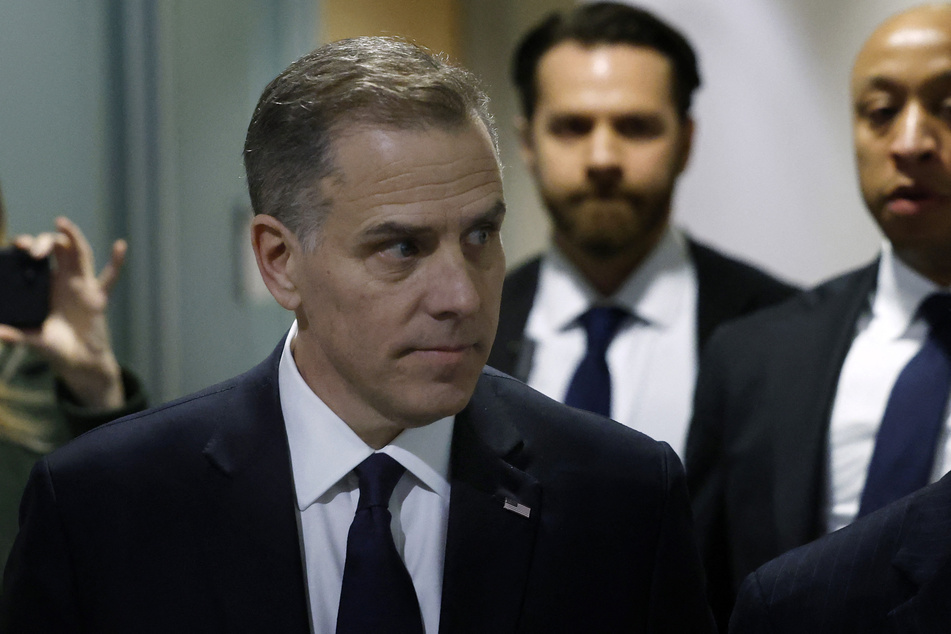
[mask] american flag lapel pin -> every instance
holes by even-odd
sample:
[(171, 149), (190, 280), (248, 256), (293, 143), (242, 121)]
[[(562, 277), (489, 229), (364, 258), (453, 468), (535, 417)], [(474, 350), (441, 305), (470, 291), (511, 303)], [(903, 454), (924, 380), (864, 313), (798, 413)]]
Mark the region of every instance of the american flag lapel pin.
[(507, 498), (504, 500), (503, 509), (513, 512), (526, 518), (529, 518), (532, 510), (527, 506)]

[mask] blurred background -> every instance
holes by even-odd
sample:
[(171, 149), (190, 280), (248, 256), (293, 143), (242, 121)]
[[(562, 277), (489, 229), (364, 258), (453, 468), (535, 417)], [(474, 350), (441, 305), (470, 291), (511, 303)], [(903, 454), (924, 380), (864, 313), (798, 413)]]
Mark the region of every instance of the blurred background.
[[(88, 234), (101, 264), (113, 239), (127, 237), (131, 253), (110, 313), (119, 360), (142, 375), (153, 403), (175, 397), (246, 370), (269, 353), (294, 318), (275, 304), (257, 278), (248, 240), (249, 207), (240, 159), (245, 129), (262, 88), (289, 63), (322, 42), (362, 34), (398, 34), (449, 54), (484, 77), (500, 131), (508, 214), (503, 236), (510, 268), (545, 246), (549, 226), (520, 160), (512, 123), (518, 108), (508, 77), (511, 52), (521, 34), (550, 11), (573, 5), (569, 0), (41, 0), (1, 0), (0, 5), (0, 173), (11, 235), (49, 230), (56, 215), (69, 215)], [(698, 50), (704, 82), (693, 111), (698, 125), (693, 156), (675, 199), (675, 221), (696, 237), (807, 286), (871, 258), (880, 240), (860, 201), (852, 159), (848, 83), (852, 58), (873, 27), (887, 16), (918, 2), (881, 0), (645, 0), (639, 2), (682, 29)]]

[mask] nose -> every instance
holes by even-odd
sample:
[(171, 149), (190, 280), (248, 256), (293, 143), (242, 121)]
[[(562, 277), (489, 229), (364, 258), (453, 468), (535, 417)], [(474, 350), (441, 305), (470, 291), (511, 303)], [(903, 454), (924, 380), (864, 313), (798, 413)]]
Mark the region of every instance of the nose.
[(589, 180), (595, 187), (599, 193), (609, 192), (617, 186), (623, 175), (620, 159), (620, 151), (619, 140), (616, 133), (610, 125), (603, 123), (598, 125), (593, 129), (589, 140), (587, 174)]
[(920, 162), (928, 159), (936, 155), (938, 139), (927, 111), (919, 103), (911, 102), (905, 108), (897, 122), (891, 148), (893, 156), (899, 160)]
[(438, 319), (449, 319), (470, 316), (480, 309), (482, 300), (478, 280), (478, 271), (475, 265), (466, 258), (461, 248), (445, 249), (444, 257), (436, 259), (431, 263), (434, 267), (433, 274), (428, 277), (429, 282), (426, 289), (426, 294), (429, 313)]

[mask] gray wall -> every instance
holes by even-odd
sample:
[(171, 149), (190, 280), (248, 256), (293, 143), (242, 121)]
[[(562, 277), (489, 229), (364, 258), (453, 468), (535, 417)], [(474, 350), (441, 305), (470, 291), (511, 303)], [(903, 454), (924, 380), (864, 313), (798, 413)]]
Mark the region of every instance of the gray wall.
[(110, 231), (108, 214), (101, 213), (109, 204), (107, 112), (108, 86), (106, 63), (108, 48), (105, 2), (77, 2), (45, 0), (4, 0), (0, 5), (0, 173), (12, 233), (34, 233), (51, 227), (55, 217), (65, 213), (82, 225), (99, 251), (105, 246)]
[(292, 60), (313, 47), (316, 28), (315, 4), (306, 0), (208, 0), (198, 3), (183, 0), (123, 6), (124, 57), (139, 62), (125, 66), (128, 124), (127, 164), (137, 166), (130, 190), (131, 236), (145, 256), (131, 277), (137, 288), (131, 311), (132, 333), (150, 339), (150, 345), (136, 347), (131, 358), (134, 367), (147, 373), (162, 399), (187, 392), (242, 371), (269, 353), (292, 318), (269, 298), (247, 292), (241, 262), (250, 256), (249, 240), (244, 224), (250, 217), (241, 163), (243, 136), (258, 96), (266, 83)]

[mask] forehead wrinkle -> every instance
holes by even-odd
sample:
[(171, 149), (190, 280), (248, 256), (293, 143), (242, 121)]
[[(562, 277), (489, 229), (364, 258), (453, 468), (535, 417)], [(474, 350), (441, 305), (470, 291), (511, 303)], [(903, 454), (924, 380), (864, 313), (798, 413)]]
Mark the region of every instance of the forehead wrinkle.
[(336, 203), (346, 205), (349, 213), (366, 217), (404, 206), (432, 205), (437, 203), (466, 205), (491, 197), (501, 198), (501, 174), (497, 156), (486, 134), (478, 134), (486, 138), (475, 141), (472, 133), (484, 132), (483, 128), (467, 128), (457, 131), (434, 130), (434, 136), (428, 131), (373, 129), (356, 129), (350, 137), (354, 142), (348, 145), (339, 144), (338, 178), (334, 179), (329, 193)]
[[(452, 203), (455, 209), (455, 200), (460, 197), (465, 197), (471, 192), (483, 186), (479, 184), (468, 188), (464, 191), (457, 192), (447, 196), (436, 192), (423, 191), (422, 196), (419, 189), (414, 192), (406, 192), (406, 196), (387, 194), (379, 194), (371, 195), (366, 198), (370, 208), (382, 209), (390, 206), (439, 204), (448, 204)], [(465, 209), (480, 203), (482, 198), (489, 196), (489, 191), (484, 195), (480, 194), (479, 199), (468, 202), (458, 208)]]
[(360, 191), (356, 200), (362, 199), (370, 203), (377, 201), (390, 204), (404, 202), (440, 202), (467, 195), (482, 187), (493, 188), (497, 186), (501, 189), (497, 166), (492, 162), (491, 166), (467, 172), (464, 176), (445, 180), (433, 178), (431, 182), (414, 184), (406, 189), (399, 186), (402, 181), (416, 178), (419, 174), (409, 173), (401, 173), (375, 180), (366, 190)]
[[(422, 184), (423, 186), (436, 185), (447, 185), (462, 180), (479, 177), (485, 174), (490, 174), (497, 171), (497, 167), (494, 161), (481, 158), (477, 159), (468, 158), (455, 160), (449, 163), (441, 163), (430, 166), (419, 166), (410, 171), (400, 171), (390, 176), (374, 179), (374, 183), (388, 186), (393, 183), (398, 183), (404, 179), (417, 177), (419, 172), (423, 171), (432, 175), (431, 182)], [(466, 170), (463, 178), (440, 178), (439, 171), (452, 173), (458, 163), (480, 163), (482, 162), (491, 163), (487, 166), (471, 170)]]

